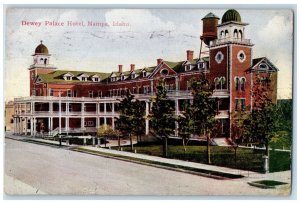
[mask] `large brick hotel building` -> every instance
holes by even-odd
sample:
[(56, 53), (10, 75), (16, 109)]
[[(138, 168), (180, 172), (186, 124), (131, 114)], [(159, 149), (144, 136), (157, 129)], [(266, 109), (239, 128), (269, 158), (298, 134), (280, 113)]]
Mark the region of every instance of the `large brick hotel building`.
[[(232, 9), (225, 12), (219, 25), (219, 18), (210, 12), (203, 19), (203, 33), (201, 37), (201, 47), (203, 42), (208, 46), (209, 50), (208, 54), (196, 57), (191, 49), (186, 51), (186, 58), (177, 62), (173, 62), (158, 58), (154, 66), (138, 68), (133, 64), (126, 66), (118, 65), (117, 70), (111, 73), (59, 70), (54, 66), (50, 64), (50, 54), (47, 47), (42, 43), (36, 47), (33, 57), (33, 64), (28, 68), (30, 80), (30, 96), (14, 99), (14, 133), (19, 134), (27, 134), (36, 135), (40, 132), (42, 125), (44, 130), (50, 134), (74, 134), (82, 132), (94, 133), (101, 124), (110, 124), (114, 129), (114, 122), (118, 114), (118, 106), (119, 100), (128, 90), (140, 100), (146, 102), (146, 116), (148, 115), (151, 107), (151, 96), (155, 95), (157, 85), (163, 78), (168, 90), (168, 96), (174, 103), (176, 114), (180, 114), (183, 109), (183, 104), (193, 99), (190, 90), (190, 81), (199, 77), (203, 72), (212, 84), (213, 96), (219, 98), (218, 113), (215, 118), (222, 121), (216, 137), (237, 137), (232, 124), (237, 112), (251, 111), (255, 100), (252, 93), (256, 85), (255, 81), (257, 76), (263, 79), (267, 74), (271, 79), (270, 93), (274, 102), (277, 98), (277, 68), (265, 57), (253, 59), (251, 39), (244, 39), (247, 23), (242, 22), (240, 14)], [(145, 134), (149, 133), (151, 125), (146, 117), (146, 127)], [(173, 135), (176, 136), (176, 130)]]

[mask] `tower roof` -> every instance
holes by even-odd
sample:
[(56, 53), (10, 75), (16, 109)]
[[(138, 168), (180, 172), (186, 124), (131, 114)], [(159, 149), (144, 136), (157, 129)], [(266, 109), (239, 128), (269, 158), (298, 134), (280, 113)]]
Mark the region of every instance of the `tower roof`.
[(41, 44), (38, 45), (35, 50), (35, 54), (49, 54), (48, 49), (42, 42), (41, 40)]
[(226, 11), (223, 16), (222, 19), (222, 23), (231, 22), (229, 21), (240, 22), (241, 24), (241, 17), (239, 13), (239, 12), (234, 9), (229, 9), (231, 10)]
[(202, 17), (202, 21), (203, 19), (214, 18), (220, 19), (220, 18), (211, 12), (209, 13), (203, 18)]

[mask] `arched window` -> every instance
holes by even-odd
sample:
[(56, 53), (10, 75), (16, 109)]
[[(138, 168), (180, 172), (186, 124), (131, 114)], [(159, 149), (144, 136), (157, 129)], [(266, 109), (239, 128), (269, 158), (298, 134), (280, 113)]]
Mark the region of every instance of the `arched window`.
[(226, 81), (225, 77), (221, 77), (220, 80), (220, 89), (226, 89)]
[(240, 84), (242, 92), (243, 91), (245, 91), (246, 79), (243, 77), (242, 76)]
[(239, 30), (239, 35), (240, 39), (243, 39), (243, 35), (242, 30)]
[(40, 58), (41, 63), (44, 59), (42, 58)]
[(220, 34), (220, 35), (221, 40), (224, 36), (224, 31), (222, 30)]
[(235, 79), (235, 83), (236, 91), (239, 91), (240, 89), (240, 80), (237, 76)]
[(216, 89), (220, 89), (220, 80), (217, 76), (214, 80), (215, 88)]
[(234, 35), (234, 38), (238, 38), (238, 32), (236, 28), (234, 31), (233, 37)]
[(46, 66), (47, 62), (47, 58), (44, 59), (44, 63)]
[(225, 30), (225, 38), (228, 37), (229, 37), (229, 33), (228, 30)]

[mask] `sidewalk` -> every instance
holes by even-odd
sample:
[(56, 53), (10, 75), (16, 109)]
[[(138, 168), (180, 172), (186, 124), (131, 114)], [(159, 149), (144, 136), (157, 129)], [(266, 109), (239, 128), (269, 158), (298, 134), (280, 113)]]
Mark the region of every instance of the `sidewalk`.
[(276, 180), (288, 183), (291, 183), (291, 171), (278, 172), (265, 174), (256, 172), (230, 168), (211, 165), (204, 164), (185, 161), (173, 159), (169, 159), (155, 156), (151, 156), (142, 154), (128, 152), (109, 149), (100, 148), (88, 146), (81, 146), (82, 149), (84, 149), (107, 153), (124, 156), (151, 161), (153, 161), (168, 164), (181, 166), (194, 168), (199, 169), (206, 170), (223, 173), (235, 175), (242, 175), (247, 182), (250, 181), (263, 180), (267, 179), (268, 180)]

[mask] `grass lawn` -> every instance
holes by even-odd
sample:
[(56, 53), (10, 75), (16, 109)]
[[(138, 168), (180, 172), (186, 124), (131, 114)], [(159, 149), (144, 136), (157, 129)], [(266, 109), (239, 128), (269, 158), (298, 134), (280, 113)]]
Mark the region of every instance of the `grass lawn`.
[[(263, 154), (263, 150), (258, 150), (239, 148), (237, 150), (237, 160), (235, 163), (234, 148), (230, 147), (211, 146), (211, 159), (212, 165), (222, 166), (241, 169), (255, 171), (259, 172), (263, 172), (263, 160), (262, 158)], [(194, 145), (188, 146), (185, 153), (181, 145), (175, 145), (173, 144), (168, 146), (168, 158), (178, 159), (186, 161), (189, 161), (201, 163), (206, 163), (206, 146), (202, 146)], [(270, 151), (270, 172), (274, 172), (278, 171), (289, 170), (291, 161), (289, 153), (285, 152), (280, 152)], [(162, 145), (158, 144), (146, 144), (139, 144), (134, 147), (138, 153), (157, 156), (162, 156)], [(123, 151), (130, 151), (130, 147), (123, 147)]]

